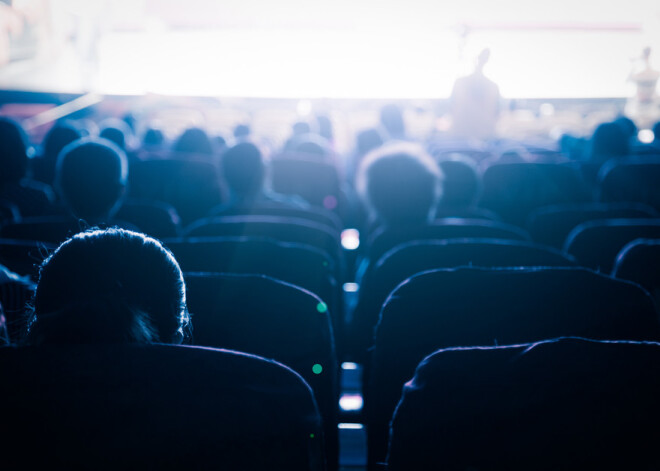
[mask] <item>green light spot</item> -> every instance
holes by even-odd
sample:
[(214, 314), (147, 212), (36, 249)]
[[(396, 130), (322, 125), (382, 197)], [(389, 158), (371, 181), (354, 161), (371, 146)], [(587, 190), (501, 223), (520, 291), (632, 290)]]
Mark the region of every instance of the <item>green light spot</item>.
[(322, 373), (323, 369), (322, 365), (318, 364), (314, 364), (312, 368), (312, 372), (317, 375)]
[(327, 305), (323, 302), (319, 302), (316, 307), (318, 312), (321, 313), (325, 313), (327, 310)]
[(315, 434), (313, 433), (311, 433), (310, 436), (311, 439), (315, 438)]
[(325, 268), (326, 267), (328, 266), (328, 262), (327, 261), (323, 261), (322, 264)]

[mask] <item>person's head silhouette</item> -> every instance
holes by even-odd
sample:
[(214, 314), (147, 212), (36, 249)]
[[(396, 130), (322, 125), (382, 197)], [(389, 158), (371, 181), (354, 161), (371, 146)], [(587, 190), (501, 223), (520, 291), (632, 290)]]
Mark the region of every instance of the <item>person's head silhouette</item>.
[(174, 144), (173, 149), (176, 152), (204, 155), (212, 155), (214, 152), (212, 143), (206, 131), (198, 127), (192, 127), (185, 130), (179, 137)]
[(229, 189), (235, 197), (242, 198), (248, 198), (257, 194), (261, 191), (264, 182), (265, 174), (265, 168), (261, 152), (257, 146), (250, 142), (242, 142), (228, 149), (221, 157), (221, 165), (222, 173)]
[(367, 155), (361, 165), (357, 179), (357, 188), (371, 211), (373, 218), (386, 226), (391, 227), (421, 224), (428, 222), (442, 194), (442, 173), (433, 159), (419, 146), (408, 143), (399, 142), (384, 145)]
[(63, 243), (42, 264), (34, 300), (34, 309), (25, 342), (32, 344), (67, 343), (180, 343), (189, 333), (189, 316), (186, 308), (185, 285), (182, 273), (173, 255), (156, 240), (142, 234), (121, 229), (88, 230), (75, 235)]
[(15, 121), (8, 118), (0, 117), (0, 185), (10, 183), (18, 183), (26, 174), (28, 165), (27, 144), (27, 138), (21, 126)]
[(607, 122), (599, 125), (595, 130), (591, 138), (590, 145), (590, 158), (592, 162), (600, 164), (611, 158), (620, 157), (625, 157), (630, 152), (629, 134), (624, 127), (617, 123), (613, 122)]
[(118, 209), (125, 191), (127, 182), (128, 166), (125, 154), (111, 142), (104, 139), (84, 138), (70, 144), (63, 149), (58, 158), (56, 170), (56, 188), (74, 216), (85, 220), (92, 225), (108, 221)]

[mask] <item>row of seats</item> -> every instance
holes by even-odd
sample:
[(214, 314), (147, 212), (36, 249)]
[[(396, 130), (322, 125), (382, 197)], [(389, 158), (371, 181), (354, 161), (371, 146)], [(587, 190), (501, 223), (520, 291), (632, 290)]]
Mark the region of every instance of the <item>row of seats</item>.
[(563, 267), (467, 268), (433, 269), (416, 274), (397, 286), (387, 299), (381, 310), (375, 335), (375, 342), (367, 367), (364, 390), (365, 421), (367, 425), (369, 462), (372, 466), (385, 459), (389, 424), (405, 382), (413, 376), (417, 364), (438, 348), (452, 347), (517, 344), (564, 336), (578, 336), (592, 339), (660, 340), (660, 326), (654, 303), (648, 293), (636, 284), (616, 279), (579, 267)]
[(540, 470), (660, 469), (660, 459), (657, 452), (660, 430), (657, 426), (660, 415), (660, 344), (652, 342), (623, 342), (565, 338), (505, 347), (452, 348), (441, 350), (425, 358), (405, 387), (392, 421), (388, 463), (389, 470)]
[[(626, 244), (640, 237), (660, 240), (658, 210), (653, 180), (636, 179), (637, 194), (616, 192), (606, 182), (632, 183), (605, 166), (595, 187), (586, 186), (582, 166), (572, 163), (521, 163), (490, 165), (484, 172), (478, 206), (440, 207), (437, 220), (427, 225), (370, 225), (332, 164), (298, 156), (280, 156), (272, 160), (273, 188), (282, 193), (303, 196), (311, 208), (254, 207), (247, 211), (216, 211), (223, 198), (214, 163), (194, 158), (133, 160), (130, 172), (130, 197), (115, 217), (161, 238), (184, 269), (196, 348), (152, 346), (95, 350), (91, 347), (6, 349), (0, 352), (3, 373), (22, 385), (2, 398), (9, 405), (39, 400), (20, 388), (46, 391), (70, 377), (71, 401), (90, 393), (83, 410), (55, 394), (61, 408), (46, 400), (33, 411), (48, 418), (44, 434), (35, 437), (40, 444), (69, 413), (77, 419), (53, 443), (54, 462), (69, 466), (73, 451), (60, 442), (93, 443), (79, 459), (97, 461), (108, 450), (98, 445), (99, 440), (116, 447), (118, 457), (107, 458), (108, 467), (129, 466), (121, 457), (133, 453), (136, 437), (146, 433), (145, 422), (160, 429), (145, 446), (145, 453), (157, 453), (157, 443), (168, 448), (162, 458), (168, 462), (212, 463), (211, 441), (224, 439), (230, 448), (218, 467), (237, 469), (264, 467), (295, 469), (319, 469), (325, 459), (330, 470), (338, 468), (339, 363), (352, 359), (364, 364), (364, 415), (368, 439), (369, 468), (375, 469), (388, 460), (388, 439), (392, 417), (390, 465), (406, 467), (407, 445), (397, 448), (398, 425), (406, 415), (395, 411), (402, 389), (421, 360), (440, 348), (517, 344), (570, 335), (605, 340), (658, 341), (660, 334), (652, 284), (643, 288), (608, 275), (633, 277), (624, 268), (649, 267), (646, 255), (626, 265), (626, 254), (638, 253)], [(209, 432), (210, 438), (172, 450), (178, 422), (151, 417), (175, 406), (169, 396), (143, 413), (133, 408), (152, 397), (154, 390), (138, 381), (136, 396), (120, 392), (134, 376), (146, 375), (146, 365), (163, 355), (163, 363), (180, 354), (182, 367), (192, 370), (181, 377), (196, 389), (205, 388), (201, 373), (212, 374), (214, 367), (198, 373), (192, 362), (246, 368), (245, 375), (282, 376), (271, 384), (245, 381), (236, 372), (217, 376), (235, 385), (217, 416), (202, 417), (201, 406), (210, 407), (204, 391), (182, 396), (196, 402), (191, 418), (208, 426), (224, 417), (235, 432), (233, 439)], [(9, 203), (2, 214), (0, 262), (31, 279), (14, 279), (5, 285), (27, 293), (34, 289), (35, 263), (67, 237), (84, 228), (77, 219), (49, 217), (20, 219)], [(342, 250), (341, 230), (355, 223), (363, 233), (357, 265), (352, 263), (353, 252)], [(302, 407), (276, 401), (277, 412), (266, 407), (271, 387), (281, 393), (290, 387)], [(135, 415), (139, 422), (121, 439), (113, 440), (85, 419), (119, 429), (133, 425), (126, 417)], [(107, 355), (118, 354), (120, 367), (135, 353), (136, 365), (122, 373), (107, 366)], [(356, 310), (348, 305), (342, 286), (356, 280), (359, 285)], [(52, 367), (42, 378), (19, 379), (20, 368)], [(264, 434), (248, 438), (242, 433), (260, 422), (250, 412), (267, 417)], [(22, 329), (18, 311), (6, 309), (12, 340)], [(543, 217), (553, 209), (567, 212), (547, 231), (542, 228)], [(96, 365), (118, 384), (115, 390), (88, 372)], [(19, 430), (16, 441), (25, 440), (28, 433), (19, 413), (8, 423)], [(173, 393), (182, 392), (155, 371), (155, 385)], [(212, 349), (231, 348), (283, 363), (286, 367), (245, 355)], [(110, 399), (94, 395), (93, 384), (118, 393)], [(274, 438), (271, 426), (281, 419), (286, 431)], [(617, 171), (626, 166), (640, 170), (631, 159), (611, 165)], [(659, 164), (645, 158), (649, 176)], [(71, 394), (81, 382), (90, 388)], [(239, 414), (249, 417), (244, 424), (237, 423)], [(87, 411), (87, 407), (107, 409), (103, 412)], [(458, 465), (458, 470), (474, 465), (470, 462)], [(283, 408), (295, 411), (284, 418)], [(79, 437), (86, 426), (90, 436)], [(270, 437), (273, 447), (263, 445)]]
[[(495, 221), (460, 219), (442, 219), (431, 225), (417, 228), (375, 232), (357, 279), (361, 286), (357, 308), (346, 311), (341, 286), (350, 277), (346, 272), (338, 234), (326, 227), (303, 220), (251, 215), (247, 216), (225, 216), (202, 222), (185, 238), (165, 239), (166, 245), (173, 251), (185, 271), (261, 273), (301, 286), (320, 296), (333, 314), (333, 326), (343, 355), (345, 347), (356, 354), (368, 347), (381, 305), (389, 291), (410, 275), (425, 269), (463, 265), (490, 266), (579, 265), (610, 273), (618, 253), (629, 242), (638, 238), (660, 238), (660, 223), (656, 218), (614, 219), (588, 221), (579, 225), (570, 233), (562, 253), (548, 246), (528, 241), (529, 235), (519, 228)], [(36, 280), (35, 268), (57, 241), (55, 237), (49, 243), (19, 242), (44, 235), (44, 224), (29, 223), (4, 226), (1, 233), (11, 238), (0, 243), (0, 262), (21, 275), (30, 275)], [(444, 249), (443, 244), (432, 241), (463, 239), (496, 239), (500, 242), (472, 241), (460, 252), (458, 243)], [(569, 217), (573, 217), (576, 209), (568, 209)], [(453, 254), (443, 256), (442, 250)]]

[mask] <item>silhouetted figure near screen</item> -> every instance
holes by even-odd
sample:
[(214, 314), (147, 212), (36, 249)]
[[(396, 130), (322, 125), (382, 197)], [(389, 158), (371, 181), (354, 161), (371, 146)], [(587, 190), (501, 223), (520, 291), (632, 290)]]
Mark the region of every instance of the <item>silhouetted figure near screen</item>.
[(173, 255), (156, 240), (139, 233), (118, 229), (88, 231), (77, 234), (65, 242), (42, 264), (34, 300), (34, 310), (26, 339), (27, 344), (151, 343), (180, 343), (189, 335), (190, 321), (186, 306), (185, 285), (182, 273)]
[(636, 61), (628, 77), (628, 81), (633, 83), (636, 88), (635, 96), (629, 99), (626, 104), (625, 110), (627, 115), (634, 119), (640, 127), (650, 127), (656, 120), (660, 119), (660, 100), (656, 92), (657, 84), (660, 77), (660, 71), (653, 68), (650, 61), (651, 51), (650, 46), (643, 49), (641, 56)]
[(52, 210), (55, 198), (51, 187), (42, 183), (26, 178), (28, 167), (28, 157), (27, 153), (28, 145), (27, 137), (19, 124), (11, 119), (0, 117), (0, 199), (8, 200), (17, 206), (22, 216), (36, 216), (46, 214)]
[(485, 76), (483, 70), (490, 57), (490, 49), (485, 49), (479, 54), (474, 72), (469, 75), (456, 80), (451, 95), (451, 101), (452, 131), (455, 136), (466, 139), (486, 140), (495, 137), (497, 120), (499, 113), (500, 92), (497, 84)]
[(442, 174), (434, 160), (420, 147), (411, 143), (397, 142), (379, 148), (365, 157), (359, 170), (356, 182), (357, 188), (369, 211), (372, 224), (394, 229), (426, 224), (433, 219), (435, 209), (442, 193)]
[(55, 169), (58, 156), (61, 150), (66, 146), (72, 142), (83, 137), (82, 131), (72, 124), (61, 123), (63, 124), (57, 124), (49, 130), (43, 140), (41, 153), (31, 161), (32, 171), (32, 177), (37, 180), (47, 184), (52, 185), (55, 177)]

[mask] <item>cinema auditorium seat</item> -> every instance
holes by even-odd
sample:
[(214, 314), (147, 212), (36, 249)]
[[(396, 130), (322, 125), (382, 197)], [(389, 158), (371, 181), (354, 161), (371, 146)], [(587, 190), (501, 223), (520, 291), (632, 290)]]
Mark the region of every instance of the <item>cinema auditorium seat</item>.
[(220, 204), (224, 197), (217, 169), (211, 162), (189, 159), (168, 159), (166, 160), (149, 160), (137, 162), (129, 168), (129, 196), (136, 198), (142, 198), (161, 201), (172, 205), (176, 210), (184, 226), (206, 215), (210, 209)]
[(362, 281), (358, 303), (352, 317), (353, 322), (350, 326), (354, 347), (358, 351), (364, 351), (373, 344), (374, 329), (377, 323), (381, 308), (391, 291), (407, 278), (423, 271), (440, 268), (450, 268), (462, 266), (487, 267), (513, 267), (520, 266), (529, 267), (536, 266), (563, 267), (576, 266), (575, 260), (555, 249), (531, 242), (499, 239), (475, 238), (467, 239), (419, 240), (397, 245), (380, 258), (366, 273)]
[(483, 186), (479, 203), (480, 206), (495, 212), (505, 221), (516, 225), (523, 226), (529, 214), (534, 210), (540, 207), (555, 204), (577, 203), (589, 201), (589, 197), (578, 170), (568, 165), (537, 163), (511, 163), (493, 164), (486, 169), (483, 174)]
[(490, 238), (514, 240), (530, 240), (529, 234), (521, 228), (506, 223), (483, 219), (445, 218), (434, 221), (432, 224), (407, 228), (381, 228), (375, 230), (366, 243), (366, 257), (371, 263), (376, 261), (396, 245), (414, 240), (469, 238)]
[(460, 348), (440, 350), (425, 358), (405, 387), (392, 421), (387, 470), (530, 470), (660, 469), (660, 456), (657, 452), (660, 430), (657, 425), (660, 420), (660, 343), (600, 341), (577, 338), (561, 338), (536, 343), (501, 347)]
[(322, 301), (311, 293), (293, 285), (264, 276), (255, 275), (197, 273), (186, 273), (187, 298), (194, 325), (193, 341), (196, 345), (234, 349), (273, 359), (290, 367), (305, 379), (314, 392), (323, 421), (328, 463), (336, 470), (338, 454), (337, 416), (338, 412), (338, 364), (329, 312)]
[(584, 222), (601, 219), (628, 218), (657, 218), (660, 214), (651, 207), (640, 203), (623, 203), (587, 203), (567, 205), (556, 205), (541, 207), (531, 213), (526, 223), (526, 227), (534, 241), (561, 249), (570, 231), (578, 225)]
[(119, 220), (126, 221), (136, 226), (145, 233), (151, 236), (159, 239), (177, 237), (180, 231), (180, 218), (174, 207), (169, 204), (160, 201), (139, 199), (135, 198), (128, 198), (123, 201), (121, 206), (115, 216)]
[(341, 231), (343, 228), (343, 224), (340, 218), (334, 213), (321, 207), (300, 208), (296, 207), (287, 207), (280, 204), (271, 204), (260, 202), (260, 203), (251, 205), (247, 208), (243, 207), (219, 209), (213, 209), (209, 212), (209, 216), (239, 216), (243, 215), (264, 216), (290, 217), (310, 220), (311, 222), (325, 225), (336, 231)]
[(627, 244), (618, 254), (612, 273), (614, 277), (631, 281), (637, 283), (647, 290), (656, 301), (656, 307), (660, 315), (660, 238), (658, 239), (637, 239)]
[(253, 236), (240, 236), (236, 237), (203, 237), (168, 239), (164, 241), (167, 248), (172, 251), (183, 271), (219, 272), (253, 274), (263, 274), (299, 286), (312, 292), (325, 302), (333, 315), (333, 323), (338, 329), (341, 316), (341, 293), (337, 282), (334, 261), (329, 255), (317, 248), (304, 244), (280, 241), (269, 237)]
[(418, 274), (401, 283), (391, 294), (382, 309), (377, 327), (369, 380), (365, 387), (365, 412), (368, 435), (368, 454), (371, 467), (384, 460), (387, 444), (388, 425), (404, 383), (411, 378), (418, 363), (435, 350), (446, 347), (500, 345), (538, 341), (563, 336), (580, 336), (597, 339), (646, 340), (660, 340), (660, 328), (652, 299), (642, 288), (635, 284), (614, 279), (583, 268), (463, 268), (434, 270)]
[(272, 216), (249, 216), (224, 216), (205, 218), (196, 221), (185, 229), (183, 235), (185, 237), (234, 236), (264, 236), (287, 242), (301, 243), (313, 246), (329, 254), (333, 259), (343, 277), (344, 271), (339, 232), (333, 230), (324, 225), (313, 223), (303, 219)]
[(322, 156), (316, 159), (306, 156), (292, 154), (276, 155), (270, 162), (270, 166), (272, 187), (275, 192), (283, 194), (300, 196), (312, 205), (330, 210), (342, 217), (346, 217), (349, 203), (345, 192), (336, 166), (330, 162), (322, 160)]
[(660, 156), (651, 156), (633, 157), (621, 160), (613, 160), (606, 162), (600, 170), (598, 177), (599, 195), (600, 200), (606, 202), (637, 202), (647, 204), (660, 211), (660, 189), (658, 185), (660, 178)]
[(229, 470), (264, 469), (323, 470), (324, 455), (321, 420), (311, 389), (299, 375), (283, 365), (247, 354), (223, 350), (179, 346), (127, 344), (24, 347), (0, 349), (0, 375), (3, 379), (0, 402), (7, 405), (3, 413), (2, 463), (6, 469), (82, 469), (225, 469)]
[(660, 238), (660, 219), (610, 219), (592, 221), (580, 224), (570, 232), (565, 242), (563, 250), (574, 257), (583, 266), (599, 270), (605, 273), (610, 273), (620, 250), (628, 243), (638, 238)]

